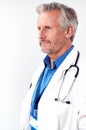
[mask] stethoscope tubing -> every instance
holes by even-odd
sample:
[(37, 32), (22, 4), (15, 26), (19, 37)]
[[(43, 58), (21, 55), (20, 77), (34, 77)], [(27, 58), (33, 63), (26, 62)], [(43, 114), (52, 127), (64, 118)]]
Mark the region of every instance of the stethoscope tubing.
[[(76, 60), (75, 59), (75, 64), (69, 66), (69, 68), (65, 70), (63, 78), (61, 84), (58, 94), (58, 97), (54, 99), (56, 100), (54, 101), (61, 101), (59, 102), (70, 104), (70, 101), (65, 101), (65, 100), (71, 91), (75, 82), (77, 77), (79, 73), (79, 68), (77, 64), (79, 59), (80, 54), (78, 50)], [(68, 72), (71, 68), (76, 68), (76, 72), (74, 76), (74, 78), (71, 85), (70, 84), (70, 89), (68, 91), (66, 95), (63, 99), (60, 99), (60, 94), (63, 84), (65, 80), (65, 78)]]

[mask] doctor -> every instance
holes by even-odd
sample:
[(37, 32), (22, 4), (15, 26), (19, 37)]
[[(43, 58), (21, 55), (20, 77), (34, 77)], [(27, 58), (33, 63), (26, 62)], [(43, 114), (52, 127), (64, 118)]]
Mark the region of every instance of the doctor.
[(43, 61), (43, 62), (39, 67), (33, 76), (31, 85), (30, 86), (29, 90), (26, 95), (22, 104), (21, 118), (22, 130), (86, 130), (86, 74), (84, 64), (82, 65), (80, 57), (80, 52), (76, 50), (76, 49), (72, 43), (73, 43), (74, 37), (77, 29), (78, 21), (76, 12), (71, 8), (65, 5), (56, 2), (52, 2), (50, 3), (42, 4), (37, 7), (38, 17), (37, 24), (38, 32), (39, 44), (41, 48), (42, 52), (46, 53), (47, 54)]

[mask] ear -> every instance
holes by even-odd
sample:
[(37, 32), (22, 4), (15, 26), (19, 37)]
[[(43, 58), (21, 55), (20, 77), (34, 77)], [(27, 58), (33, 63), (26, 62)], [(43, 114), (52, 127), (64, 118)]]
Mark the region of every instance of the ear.
[(72, 26), (70, 26), (66, 28), (65, 32), (65, 36), (66, 38), (70, 38), (73, 34), (74, 30), (74, 27)]

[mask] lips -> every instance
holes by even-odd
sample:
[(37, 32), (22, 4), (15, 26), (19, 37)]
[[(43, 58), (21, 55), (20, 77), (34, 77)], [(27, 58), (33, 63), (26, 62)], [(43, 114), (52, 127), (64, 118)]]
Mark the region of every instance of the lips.
[(45, 45), (51, 42), (48, 40), (40, 40), (40, 45)]

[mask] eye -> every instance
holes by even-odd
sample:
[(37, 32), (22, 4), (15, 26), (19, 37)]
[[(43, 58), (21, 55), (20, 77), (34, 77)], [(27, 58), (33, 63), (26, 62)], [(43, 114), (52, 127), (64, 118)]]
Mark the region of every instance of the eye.
[(51, 29), (53, 28), (49, 26), (45, 26), (46, 29)]

